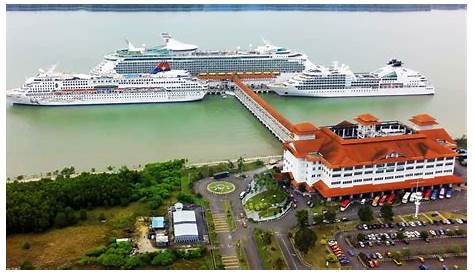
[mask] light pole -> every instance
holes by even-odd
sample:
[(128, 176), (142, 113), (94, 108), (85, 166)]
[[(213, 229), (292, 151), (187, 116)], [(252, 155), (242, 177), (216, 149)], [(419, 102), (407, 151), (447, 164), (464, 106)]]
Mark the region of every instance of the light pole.
[(415, 213), (414, 218), (417, 219), (418, 219), (419, 207), (421, 203), (421, 197), (419, 197), (418, 192), (418, 182), (420, 181), (417, 181), (417, 183), (415, 195)]

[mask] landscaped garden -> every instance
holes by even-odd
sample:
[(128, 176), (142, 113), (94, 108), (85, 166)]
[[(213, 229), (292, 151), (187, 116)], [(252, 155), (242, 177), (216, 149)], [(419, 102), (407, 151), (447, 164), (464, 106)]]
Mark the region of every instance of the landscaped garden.
[(211, 182), (207, 187), (207, 189), (211, 192), (215, 194), (225, 194), (232, 193), (235, 189), (235, 185), (229, 182), (223, 181), (218, 181), (214, 182)]
[(272, 178), (271, 174), (267, 173), (265, 174), (257, 175), (255, 178), (254, 188), (257, 193), (246, 201), (244, 205), (247, 210), (257, 212), (260, 218), (265, 218), (269, 217), (274, 216), (282, 212), (288, 201), (288, 196), (278, 185), (276, 181)]

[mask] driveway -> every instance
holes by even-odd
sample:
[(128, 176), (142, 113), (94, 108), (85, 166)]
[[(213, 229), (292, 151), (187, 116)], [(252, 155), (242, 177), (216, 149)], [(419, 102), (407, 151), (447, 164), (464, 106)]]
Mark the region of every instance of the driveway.
[[(234, 243), (239, 239), (246, 253), (249, 266), (250, 269), (263, 270), (263, 266), (252, 232), (254, 228), (258, 228), (273, 231), (282, 251), (284, 258), (290, 269), (296, 269), (301, 270), (310, 268), (306, 266), (299, 260), (287, 234), (289, 230), (296, 226), (296, 218), (294, 213), (295, 209), (290, 209), (284, 216), (279, 219), (260, 223), (252, 223), (247, 221), (248, 228), (243, 228), (239, 217), (240, 213), (244, 212), (239, 194), (246, 189), (248, 185), (252, 180), (254, 175), (262, 172), (268, 168), (264, 167), (258, 169), (240, 174), (233, 175), (221, 180), (232, 182), (237, 189), (233, 192), (228, 194), (222, 195), (213, 194), (207, 191), (207, 185), (215, 179), (207, 178), (195, 182), (193, 187), (196, 193), (200, 193), (209, 201), (212, 212), (223, 212), (222, 206), (223, 200), (229, 200), (232, 206), (234, 218), (237, 223), (236, 230), (230, 233), (231, 237), (225, 238), (229, 245), (220, 247), (221, 252), (229, 252), (230, 242)], [(299, 195), (294, 195), (299, 208), (303, 207), (305, 203), (304, 199)], [(239, 176), (243, 174), (246, 175), (246, 179)]]

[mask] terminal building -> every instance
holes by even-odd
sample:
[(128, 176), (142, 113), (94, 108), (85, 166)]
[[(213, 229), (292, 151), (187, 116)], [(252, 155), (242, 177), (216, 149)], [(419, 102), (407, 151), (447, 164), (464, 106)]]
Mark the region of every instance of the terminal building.
[(462, 179), (454, 175), (455, 160), (457, 155), (455, 142), (444, 129), (437, 126), (438, 122), (428, 114), (420, 114), (412, 117), (409, 124), (405, 124), (398, 121), (381, 121), (372, 114), (362, 114), (355, 118), (354, 122), (344, 121), (334, 126), (316, 127), (308, 122), (294, 125), (293, 136), (292, 140), (284, 143), (283, 166), (283, 172), (288, 174), (292, 185), (297, 188), (304, 188), (309, 192), (318, 191), (322, 197), (328, 199), (383, 192), (392, 192), (397, 190), (432, 187), (439, 185), (450, 185), (463, 183)]

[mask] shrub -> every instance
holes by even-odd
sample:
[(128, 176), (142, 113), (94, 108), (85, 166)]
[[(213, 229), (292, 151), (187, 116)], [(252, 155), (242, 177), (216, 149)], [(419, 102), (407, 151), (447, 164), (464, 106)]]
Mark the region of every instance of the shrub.
[(99, 256), (104, 253), (107, 249), (107, 247), (103, 246), (100, 246), (93, 248), (86, 251), (85, 254), (87, 256), (91, 256), (95, 257)]
[(309, 229), (305, 227), (306, 228), (300, 228), (295, 234), (295, 244), (298, 249), (304, 253), (307, 253), (308, 251), (314, 244), (317, 239), (317, 237), (313, 230)]
[(164, 266), (172, 264), (176, 259), (174, 253), (168, 250), (164, 250), (156, 255), (151, 262), (152, 265), (159, 265)]
[(125, 269), (135, 269), (143, 265), (143, 262), (142, 262), (140, 257), (138, 256), (132, 256), (128, 257), (124, 266)]
[(30, 242), (27, 241), (22, 244), (22, 249), (27, 250), (31, 248), (31, 246)]
[(34, 265), (29, 261), (27, 260), (23, 262), (20, 267), (21, 270), (33, 270), (35, 269)]
[(83, 209), (81, 211), (80, 209), (79, 216), (80, 220), (84, 221), (87, 220), (88, 216), (87, 215), (87, 211)]

